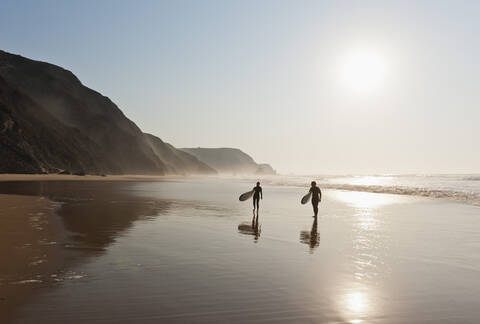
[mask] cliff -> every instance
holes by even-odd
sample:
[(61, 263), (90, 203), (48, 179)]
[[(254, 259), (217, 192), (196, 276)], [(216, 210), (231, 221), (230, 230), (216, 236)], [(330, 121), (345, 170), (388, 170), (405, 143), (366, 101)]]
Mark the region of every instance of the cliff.
[(144, 133), (108, 98), (82, 84), (74, 74), (60, 67), (0, 51), (0, 155), (0, 173), (18, 173), (67, 172), (98, 174), (166, 174), (215, 173), (215, 171), (191, 155), (179, 150), (155, 137)]

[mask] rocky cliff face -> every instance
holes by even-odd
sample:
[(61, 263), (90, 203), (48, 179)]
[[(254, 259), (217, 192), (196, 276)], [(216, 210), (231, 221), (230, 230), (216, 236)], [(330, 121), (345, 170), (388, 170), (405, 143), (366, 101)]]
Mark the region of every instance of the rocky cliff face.
[(251, 156), (238, 149), (232, 148), (182, 148), (180, 149), (194, 156), (203, 162), (215, 169), (220, 173), (227, 174), (276, 174), (275, 170), (268, 164), (257, 164)]
[(69, 71), (57, 66), (47, 63), (35, 61), (19, 56), (0, 51), (0, 155), (0, 173), (29, 173), (69, 171), (73, 172), (97, 174), (165, 174), (216, 173), (213, 169), (186, 153), (181, 151), (151, 135), (145, 134), (130, 120), (121, 111), (110, 99), (93, 90), (86, 87)]
[(91, 173), (100, 173), (108, 171), (115, 173), (120, 171), (119, 167), (114, 163), (101, 159), (102, 152), (101, 147), (85, 136), (77, 129), (66, 126), (57, 120), (49, 113), (25, 94), (6, 83), (4, 79), (0, 76), (0, 171), (4, 173), (38, 173), (68, 169), (77, 172), (85, 170)]

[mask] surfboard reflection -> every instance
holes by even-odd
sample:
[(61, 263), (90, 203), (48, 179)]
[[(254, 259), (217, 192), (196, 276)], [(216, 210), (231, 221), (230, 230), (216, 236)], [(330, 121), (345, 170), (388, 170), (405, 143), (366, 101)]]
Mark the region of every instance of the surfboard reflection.
[(310, 249), (310, 253), (313, 253), (314, 249), (318, 247), (320, 244), (320, 234), (318, 231), (318, 218), (314, 216), (314, 220), (310, 231), (305, 230), (300, 232), (300, 242), (309, 245)]
[(257, 211), (257, 214), (254, 213), (253, 217), (251, 222), (243, 222), (238, 225), (238, 232), (242, 234), (254, 236), (254, 240), (256, 244), (260, 236), (261, 231), (261, 227), (259, 224), (259, 216)]

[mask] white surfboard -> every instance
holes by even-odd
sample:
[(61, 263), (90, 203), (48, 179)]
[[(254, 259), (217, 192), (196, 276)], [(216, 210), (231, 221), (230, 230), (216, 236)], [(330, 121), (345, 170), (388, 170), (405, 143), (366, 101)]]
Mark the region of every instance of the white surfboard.
[(303, 197), (301, 200), (301, 204), (305, 204), (309, 202), (311, 198), (312, 194), (310, 191), (309, 193), (304, 196)]
[(242, 201), (243, 201), (247, 200), (253, 196), (254, 190), (251, 190), (251, 191), (244, 193), (243, 194), (239, 196), (239, 200)]

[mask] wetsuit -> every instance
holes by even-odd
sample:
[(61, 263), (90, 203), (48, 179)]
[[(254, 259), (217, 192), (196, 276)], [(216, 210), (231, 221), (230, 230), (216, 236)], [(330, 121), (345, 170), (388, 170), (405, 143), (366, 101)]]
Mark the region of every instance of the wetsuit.
[(320, 188), (315, 186), (316, 187), (311, 187), (309, 191), (310, 192), (312, 193), (312, 197), (311, 200), (314, 212), (314, 215), (317, 216), (318, 214), (318, 204), (321, 200), (321, 192)]
[(259, 201), (262, 194), (262, 188), (259, 186), (257, 186), (253, 188), (254, 192), (253, 199), (253, 204), (255, 210), (255, 207), (258, 211), (259, 207)]

